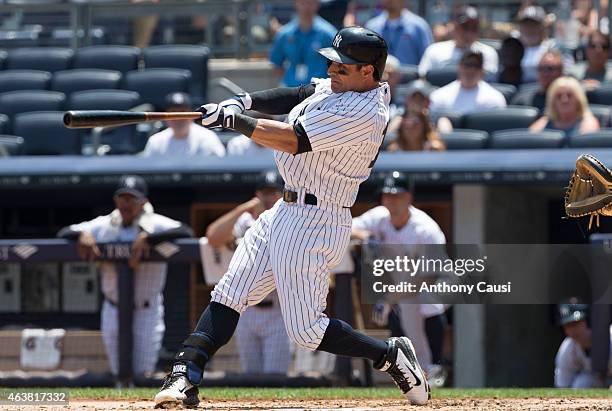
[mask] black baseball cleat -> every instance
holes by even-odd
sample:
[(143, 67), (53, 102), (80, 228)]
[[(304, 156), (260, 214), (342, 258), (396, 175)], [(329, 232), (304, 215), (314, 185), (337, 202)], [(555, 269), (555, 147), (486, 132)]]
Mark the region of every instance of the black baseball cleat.
[(175, 364), (172, 372), (165, 377), (161, 390), (155, 397), (155, 408), (176, 408), (182, 405), (188, 408), (196, 408), (199, 403), (199, 394), (197, 386), (192, 384), (188, 379), (186, 375), (186, 366), (183, 364)]
[(375, 364), (375, 368), (388, 373), (399, 388), (411, 404), (424, 405), (430, 398), (430, 390), (427, 378), (417, 360), (413, 345), (409, 338), (405, 337), (392, 337), (387, 340), (388, 348), (385, 356), (380, 363)]

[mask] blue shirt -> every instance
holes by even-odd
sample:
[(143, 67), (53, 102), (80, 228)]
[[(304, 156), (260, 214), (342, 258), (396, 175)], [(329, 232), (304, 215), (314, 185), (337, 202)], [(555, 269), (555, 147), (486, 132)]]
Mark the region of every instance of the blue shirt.
[(403, 64), (418, 65), (425, 50), (433, 42), (433, 37), (431, 29), (427, 22), (423, 18), (403, 8), (400, 18), (394, 21), (390, 21), (388, 17), (388, 12), (384, 11), (366, 23), (366, 28), (374, 31), (380, 34), (386, 41), (389, 49), (389, 53), (397, 58)]
[(285, 69), (283, 83), (287, 86), (296, 86), (310, 82), (311, 78), (327, 78), (327, 63), (325, 58), (317, 52), (320, 48), (330, 46), (337, 31), (335, 27), (321, 17), (316, 16), (309, 32), (301, 32), (298, 20), (296, 17), (281, 28), (275, 37), (269, 57), (271, 62), (277, 67)]

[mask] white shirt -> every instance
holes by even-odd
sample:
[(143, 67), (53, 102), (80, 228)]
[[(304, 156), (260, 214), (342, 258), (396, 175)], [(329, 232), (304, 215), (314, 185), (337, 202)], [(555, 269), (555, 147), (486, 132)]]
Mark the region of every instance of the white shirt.
[[(152, 233), (160, 232), (179, 227), (181, 223), (164, 216), (153, 213), (145, 213), (130, 226), (122, 226), (120, 213), (116, 210), (110, 214), (98, 217), (92, 220), (69, 226), (73, 231), (85, 231), (91, 233), (97, 242), (133, 242), (141, 231)], [(151, 303), (159, 301), (165, 284), (167, 268), (167, 264), (158, 262), (145, 262), (140, 264), (134, 274), (134, 300), (137, 306), (142, 306), (146, 300)], [(101, 263), (102, 285), (102, 291), (105, 297), (115, 303), (118, 302), (117, 278), (118, 274), (115, 263)]]
[[(433, 68), (441, 68), (449, 66), (457, 66), (466, 49), (457, 48), (454, 40), (432, 43), (425, 51), (418, 68), (419, 76), (424, 77), (429, 70)], [(471, 45), (470, 50), (483, 53), (483, 65), (486, 72), (494, 74), (498, 72), (498, 54), (494, 48), (485, 44), (476, 41)]]
[(555, 44), (554, 39), (547, 39), (540, 43), (539, 45), (530, 47), (525, 47), (523, 59), (521, 61), (521, 65), (523, 72), (522, 83), (536, 82), (538, 80), (537, 73), (537, 68), (542, 56), (548, 51), (554, 48)]
[[(398, 230), (392, 224), (389, 210), (383, 206), (378, 206), (353, 219), (353, 227), (371, 232), (376, 240), (384, 244), (446, 244), (446, 239), (440, 227), (431, 217), (421, 210), (413, 206), (410, 206), (410, 217), (407, 224)], [(447, 305), (439, 303), (433, 303), (431, 304), (420, 304), (420, 312), (423, 317), (427, 318), (441, 314), (445, 311)]]
[(243, 135), (240, 135), (233, 138), (228, 142), (227, 147), (227, 155), (230, 156), (236, 155), (237, 156), (257, 156), (263, 153), (267, 152), (271, 152), (272, 150), (263, 146), (259, 145), (249, 138)]
[(387, 83), (380, 83), (379, 87), (366, 92), (354, 92), (334, 93), (331, 89), (331, 79), (312, 79), (316, 87), (314, 93), (292, 109), (288, 116), (288, 124), (300, 123), (308, 136), (313, 151), (296, 155), (274, 150), (276, 164), (287, 188), (294, 191), (314, 194), (320, 201), (348, 207), (352, 206), (355, 201), (360, 184), (368, 178), (381, 146), (389, 119), (390, 90)]
[(376, 240), (384, 244), (446, 244), (446, 240), (444, 235), (438, 224), (428, 215), (423, 211), (411, 205), (409, 209), (410, 211), (410, 217), (406, 225), (397, 230), (391, 222), (391, 216), (389, 210), (383, 206), (378, 206), (367, 211), (363, 214), (353, 219), (353, 227), (371, 232)]
[(471, 89), (465, 89), (461, 87), (459, 80), (455, 80), (449, 84), (432, 92), (430, 98), (431, 102), (430, 107), (430, 112), (445, 111), (450, 111), (462, 114), (485, 111), (490, 109), (505, 108), (507, 104), (503, 95), (484, 81), (480, 81), (477, 86)]
[(191, 122), (187, 138), (175, 138), (173, 130), (169, 127), (155, 134), (150, 137), (143, 152), (143, 156), (157, 156), (161, 155), (168, 156), (179, 156), (183, 157), (190, 156), (205, 156), (214, 155), (220, 157), (225, 156), (225, 148), (216, 134), (212, 131)]
[[(592, 370), (591, 365), (591, 360), (579, 344), (573, 339), (566, 337), (559, 348), (555, 360), (555, 365), (554, 386), (560, 388), (588, 388), (583, 386), (577, 378), (580, 374), (590, 374)], [(610, 328), (610, 338), (611, 342), (610, 346), (611, 354), (609, 358), (608, 375), (612, 375), (612, 325)]]

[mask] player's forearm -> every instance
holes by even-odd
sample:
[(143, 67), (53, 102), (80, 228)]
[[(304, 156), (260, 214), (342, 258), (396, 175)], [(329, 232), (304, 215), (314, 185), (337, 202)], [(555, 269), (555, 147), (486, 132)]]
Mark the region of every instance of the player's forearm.
[(228, 243), (233, 240), (233, 228), (241, 215), (246, 211), (248, 211), (246, 205), (248, 203), (244, 203), (223, 215), (209, 225), (206, 231), (206, 235), (209, 244), (213, 247), (220, 247)]
[(189, 226), (182, 224), (178, 227), (159, 232), (153, 233), (147, 235), (147, 243), (150, 245), (154, 245), (165, 241), (169, 241), (180, 238), (184, 238), (193, 237), (193, 232)]
[(271, 148), (275, 150), (286, 152), (292, 154), (296, 154), (298, 151), (298, 138), (294, 130), (293, 126), (279, 121), (263, 119), (257, 119), (256, 125), (250, 138), (257, 143), (265, 147)]
[(78, 240), (78, 239), (82, 232), (83, 231), (75, 230), (70, 226), (62, 228), (59, 232), (58, 231), (57, 237), (69, 240), (73, 240), (74, 241)]

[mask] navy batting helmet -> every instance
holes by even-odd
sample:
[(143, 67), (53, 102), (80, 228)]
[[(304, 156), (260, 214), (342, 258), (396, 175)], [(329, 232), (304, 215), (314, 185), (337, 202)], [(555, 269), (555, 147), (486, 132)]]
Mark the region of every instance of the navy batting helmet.
[(398, 194), (406, 192), (413, 192), (413, 185), (411, 180), (407, 178), (405, 174), (398, 171), (394, 171), (385, 176), (383, 181), (383, 185), (380, 191), (381, 194)]
[(588, 309), (588, 305), (575, 302), (569, 302), (571, 303), (559, 304), (559, 317), (560, 325), (565, 325), (572, 322), (583, 320), (587, 318)]
[(373, 65), (375, 69), (375, 79), (380, 80), (385, 67), (388, 51), (387, 45), (383, 37), (371, 30), (357, 26), (343, 28), (338, 31), (332, 43), (332, 47), (320, 48), (319, 53), (329, 60), (339, 63), (346, 64), (358, 64)]

